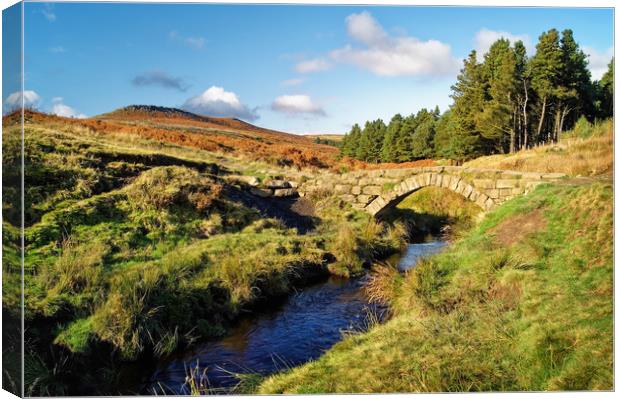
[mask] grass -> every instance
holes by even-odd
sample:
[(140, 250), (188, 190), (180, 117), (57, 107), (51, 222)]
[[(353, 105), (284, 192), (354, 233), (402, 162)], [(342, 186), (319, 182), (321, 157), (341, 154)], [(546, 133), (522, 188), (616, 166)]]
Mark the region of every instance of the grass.
[(423, 236), (430, 234), (435, 235), (458, 236), (461, 232), (469, 230), (475, 223), (481, 214), (482, 209), (474, 203), (447, 189), (436, 187), (425, 187), (408, 196), (389, 212), (381, 218), (386, 221), (392, 223), (399, 220), (404, 221), (404, 225), (410, 237)]
[[(240, 187), (228, 182), (226, 167), (203, 161), (220, 159), (211, 154), (203, 159), (201, 152), (168, 144), (157, 145), (147, 139), (109, 137), (117, 133), (102, 134), (54, 119), (53, 123), (31, 121), (25, 128), (26, 195), (25, 264), (26, 351), (27, 391), (34, 395), (115, 393), (120, 363), (162, 357), (197, 340), (223, 335), (237, 315), (270, 298), (290, 293), (294, 288), (327, 276), (330, 271), (342, 275), (355, 275), (383, 253), (398, 251), (401, 241), (395, 229), (372, 222), (368, 216), (329, 196), (316, 210), (320, 221), (316, 230), (303, 235), (241, 201)], [(5, 183), (3, 241), (3, 310), (15, 312), (20, 301), (19, 248), (19, 192), (13, 189), (18, 182), (19, 126), (13, 125), (3, 130)], [(346, 221), (353, 239), (345, 249), (332, 245)], [(266, 176), (275, 174), (254, 161), (236, 166), (244, 170), (267, 170)]]
[[(226, 178), (230, 173), (257, 175), (262, 178), (295, 172), (297, 163), (314, 163), (303, 154), (291, 153), (292, 166), (277, 167), (268, 159), (198, 145), (208, 132), (194, 128), (190, 142), (179, 142), (169, 136), (181, 121), (154, 121), (155, 127), (132, 122), (83, 122), (31, 114), (25, 130), (25, 244), (26, 390), (30, 395), (115, 394), (121, 362), (159, 358), (201, 339), (222, 335), (239, 313), (330, 273), (345, 276), (360, 274), (374, 262), (401, 249), (407, 226), (390, 221), (378, 222), (326, 192), (315, 195), (317, 228), (303, 235), (240, 200), (241, 189)], [(424, 262), (406, 276), (381, 268), (369, 289), (374, 297), (390, 304), (394, 316), (386, 325), (373, 325), (368, 334), (351, 334), (319, 360), (263, 381), (249, 376), (242, 392), (350, 392), (534, 389), (608, 389), (611, 376), (611, 186), (605, 182), (566, 183), (556, 187), (547, 186), (502, 205), (475, 227), (465, 223), (452, 250)], [(3, 310), (16, 321), (20, 302), (19, 207), (19, 125), (7, 125), (3, 131), (3, 254)], [(537, 149), (516, 168), (532, 168), (548, 157), (550, 165), (577, 164), (578, 151), (596, 158), (583, 160), (582, 169), (606, 164), (611, 140), (606, 132), (611, 123), (593, 126), (581, 124), (556, 150)], [(441, 208), (446, 211), (418, 225), (472, 220), (478, 209), (449, 194), (425, 188), (401, 203), (400, 212), (428, 215)], [(237, 139), (239, 131), (227, 132), (226, 140)], [(545, 223), (523, 223), (529, 219), (544, 217)]]
[[(391, 304), (393, 316), (386, 324), (376, 326), (367, 333), (347, 337), (317, 360), (268, 378), (255, 391), (262, 394), (291, 393), (463, 392), (468, 391), (594, 390), (613, 390), (613, 189), (610, 183), (597, 182), (578, 185), (542, 186), (529, 195), (512, 200), (499, 207), (445, 251), (428, 259), (404, 275), (391, 272), (374, 291)], [(507, 231), (497, 227), (523, 215), (543, 215), (545, 222), (534, 229)], [(505, 231), (516, 236), (507, 241), (497, 235)]]
[(613, 172), (613, 120), (607, 120), (591, 124), (583, 118), (578, 122), (573, 130), (564, 133), (557, 144), (544, 145), (531, 149), (521, 151), (514, 154), (485, 156), (465, 163), (464, 166), (480, 168), (486, 168), (538, 172), (565, 173), (571, 176), (611, 176)]

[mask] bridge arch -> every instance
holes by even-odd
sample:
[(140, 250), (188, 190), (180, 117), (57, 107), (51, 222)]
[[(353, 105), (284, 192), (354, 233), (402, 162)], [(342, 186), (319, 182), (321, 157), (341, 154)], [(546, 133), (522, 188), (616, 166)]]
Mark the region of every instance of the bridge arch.
[(496, 202), (478, 189), (468, 181), (460, 176), (438, 173), (425, 173), (419, 175), (413, 176), (406, 179), (392, 189), (378, 196), (368, 204), (365, 208), (367, 212), (374, 216), (378, 215), (383, 211), (396, 205), (409, 195), (425, 187), (438, 187), (447, 189), (475, 203), (484, 210), (488, 210), (495, 206)]
[(389, 169), (360, 170), (344, 173), (323, 172), (314, 177), (301, 182), (296, 191), (302, 196), (314, 193), (320, 195), (329, 192), (355, 207), (375, 216), (384, 209), (397, 203), (405, 197), (422, 188), (432, 186), (445, 188), (458, 194), (475, 203), (486, 211), (510, 199), (528, 192), (538, 185), (545, 182), (554, 182), (567, 176), (560, 173), (543, 173), (499, 170), (454, 166), (436, 166), (432, 167), (421, 167)]

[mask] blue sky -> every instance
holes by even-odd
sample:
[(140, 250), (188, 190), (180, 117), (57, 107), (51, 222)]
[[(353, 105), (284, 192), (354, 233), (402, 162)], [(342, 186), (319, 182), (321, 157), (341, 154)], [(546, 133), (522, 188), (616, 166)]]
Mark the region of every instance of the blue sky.
[[(25, 97), (43, 110), (63, 115), (92, 116), (131, 104), (150, 104), (179, 107), (202, 113), (236, 116), (261, 126), (297, 133), (343, 133), (354, 123), (380, 117), (387, 121), (395, 113), (409, 114), (423, 107), (439, 106), (443, 112), (450, 104), (450, 90), (462, 61), (473, 47), (483, 50), (494, 40), (502, 36), (523, 39), (532, 52), (540, 33), (551, 28), (571, 28), (580, 44), (589, 55), (594, 77), (600, 77), (611, 57), (613, 49), (613, 11), (609, 9), (415, 7), (288, 6), (208, 5), (25, 3)], [(6, 100), (11, 93), (7, 87), (2, 96)]]

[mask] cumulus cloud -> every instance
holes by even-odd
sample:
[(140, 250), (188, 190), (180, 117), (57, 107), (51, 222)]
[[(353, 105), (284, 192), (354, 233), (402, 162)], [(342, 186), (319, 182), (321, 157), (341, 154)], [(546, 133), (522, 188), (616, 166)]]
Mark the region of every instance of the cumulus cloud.
[(283, 95), (276, 98), (271, 105), (271, 109), (275, 111), (285, 113), (291, 115), (295, 115), (306, 114), (311, 115), (324, 116), (325, 112), (321, 106), (314, 103), (308, 95), (298, 94), (293, 95)]
[(182, 108), (188, 111), (200, 114), (217, 117), (233, 117), (251, 121), (259, 119), (255, 109), (251, 109), (247, 106), (241, 103), (237, 95), (233, 92), (225, 91), (222, 87), (212, 86), (198, 96), (191, 97), (183, 104)]
[(593, 80), (600, 80), (606, 71), (613, 55), (613, 47), (609, 47), (606, 51), (601, 52), (591, 47), (587, 46), (583, 46), (582, 49), (588, 57), (589, 64), (588, 64)]
[(183, 36), (176, 31), (171, 31), (169, 34), (169, 38), (174, 41), (178, 42), (195, 49), (202, 49), (206, 43), (206, 39), (202, 37), (189, 37)]
[(285, 86), (296, 86), (302, 84), (305, 80), (302, 78), (291, 78), (293, 79), (288, 79), (281, 82), (282, 85)]
[(63, 103), (63, 97), (54, 97), (52, 100), (52, 106), (51, 113), (61, 117), (80, 118), (86, 118), (87, 116), (83, 114), (78, 112), (73, 108)]
[(534, 55), (535, 49), (528, 34), (513, 34), (509, 32), (501, 31), (495, 31), (484, 28), (477, 32), (474, 41), (474, 45), (477, 53), (480, 59), (485, 53), (487, 53), (491, 45), (496, 41), (500, 39), (508, 39), (512, 44), (519, 40), (523, 42), (526, 48), (528, 55)]
[(409, 36), (391, 37), (369, 12), (363, 12), (351, 15), (346, 18), (347, 31), (350, 38), (362, 45), (356, 48), (350, 44), (342, 48), (331, 51), (330, 56), (334, 61), (352, 64), (370, 71), (381, 76), (451, 75), (458, 71), (459, 61), (452, 55), (450, 46), (437, 40), (422, 40)]
[(170, 76), (170, 75), (163, 71), (157, 70), (149, 71), (136, 76), (132, 81), (133, 85), (138, 87), (149, 86), (159, 86), (165, 88), (174, 89), (183, 92), (187, 90), (189, 86), (182, 78)]
[[(5, 100), (3, 106), (3, 113), (9, 113), (22, 107), (22, 91), (11, 93)], [(41, 98), (35, 91), (29, 90), (23, 91), (23, 103), (26, 108), (38, 108)]]
[(389, 37), (382, 27), (369, 12), (365, 11), (357, 14), (352, 14), (346, 17), (347, 32), (350, 37), (369, 46), (380, 46), (387, 43), (389, 41)]
[(329, 62), (322, 58), (318, 58), (314, 59), (306, 60), (300, 62), (296, 64), (295, 69), (298, 73), (302, 73), (303, 74), (307, 73), (318, 72), (328, 70), (331, 66)]

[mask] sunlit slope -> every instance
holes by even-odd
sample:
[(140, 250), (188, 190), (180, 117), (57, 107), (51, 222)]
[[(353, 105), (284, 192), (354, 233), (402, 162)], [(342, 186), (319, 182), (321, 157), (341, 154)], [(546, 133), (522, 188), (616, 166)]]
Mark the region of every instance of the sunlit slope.
[(226, 155), (240, 156), (250, 160), (260, 160), (279, 166), (285, 166), (327, 168), (334, 165), (339, 150), (331, 146), (315, 143), (310, 139), (303, 136), (264, 129), (236, 119), (226, 118), (215, 118), (198, 115), (177, 109), (151, 106), (130, 106), (100, 116), (84, 119), (63, 118), (32, 111), (27, 111), (25, 119), (27, 123), (39, 124), (53, 129), (82, 128), (94, 133), (113, 135), (130, 135), (135, 137), (158, 142), (178, 145)]
[(347, 337), (317, 360), (266, 379), (257, 389), (263, 393), (503, 391), (536, 390), (608, 390), (613, 388), (613, 193), (611, 181), (573, 185), (568, 182), (557, 186), (542, 186), (529, 195), (508, 202), (486, 216), (479, 226), (459, 240), (444, 253), (433, 257), (404, 276), (383, 272), (381, 286), (396, 315), (387, 324), (375, 326), (367, 333)]
[(556, 172), (565, 173), (572, 176), (599, 176), (604, 175), (611, 176), (613, 169), (613, 120), (608, 120), (591, 126), (586, 120), (580, 120), (574, 129), (564, 134), (558, 143), (541, 146), (531, 149), (518, 152), (514, 154), (494, 155), (481, 157), (465, 163), (465, 166), (499, 169), (544, 172)]

